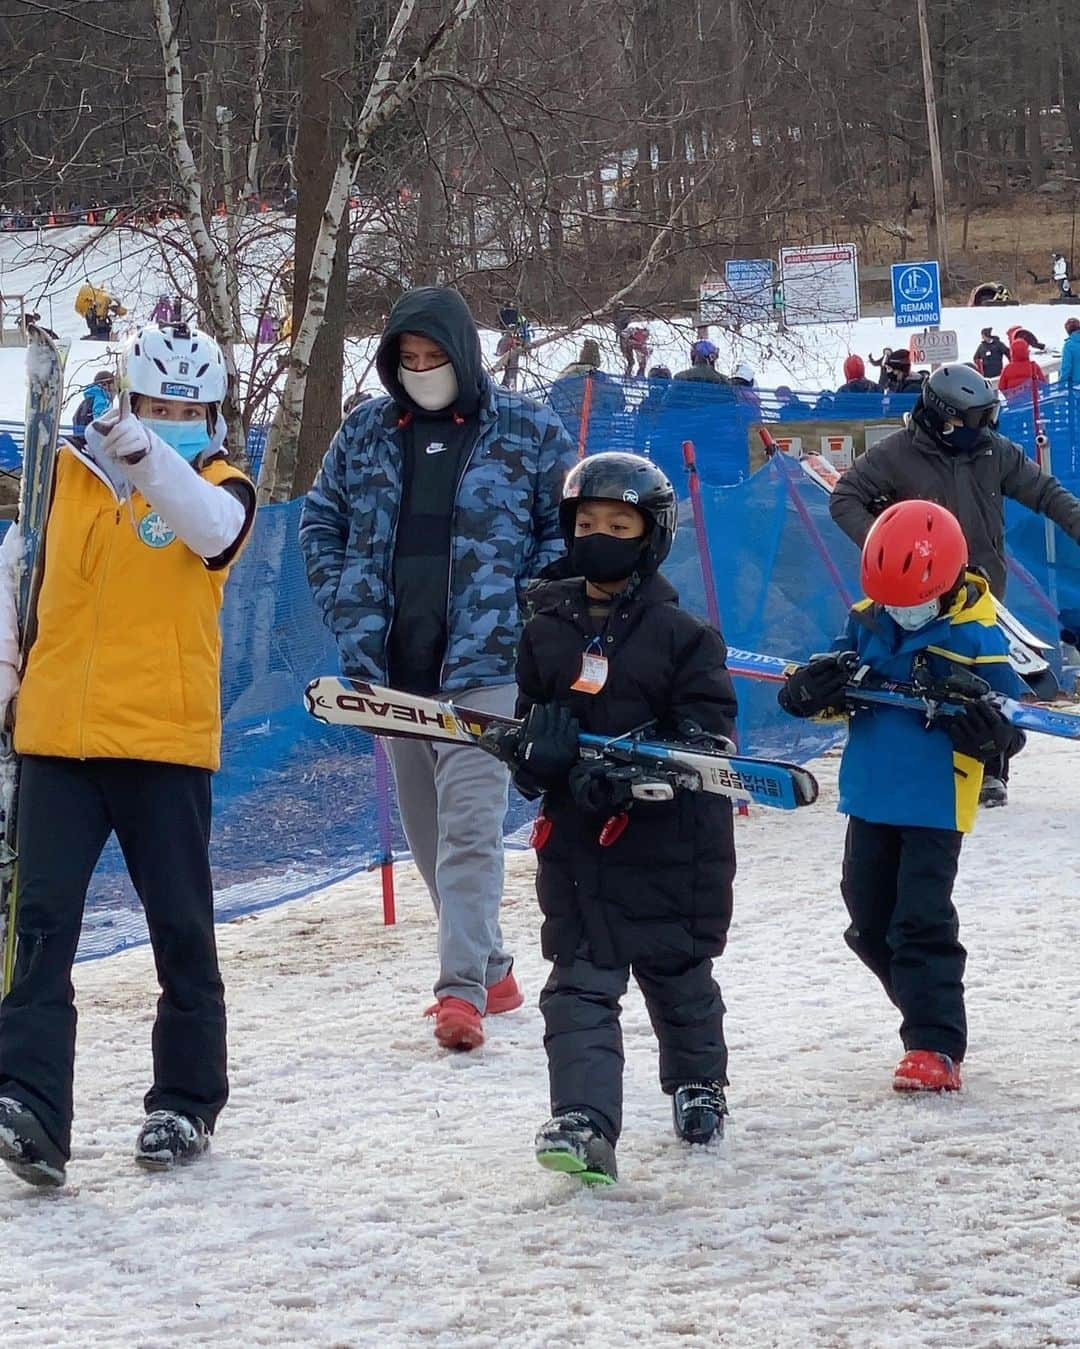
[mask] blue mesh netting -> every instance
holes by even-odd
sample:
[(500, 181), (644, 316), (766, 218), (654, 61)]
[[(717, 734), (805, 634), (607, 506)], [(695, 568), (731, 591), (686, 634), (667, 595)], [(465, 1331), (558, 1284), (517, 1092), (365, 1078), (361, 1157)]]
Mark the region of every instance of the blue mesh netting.
[[(361, 734), (320, 726), (302, 711), (300, 694), (308, 678), (337, 670), (334, 646), (313, 609), (296, 540), (299, 502), (261, 509), (252, 541), (231, 577), (223, 619), (224, 768), (215, 781), (214, 867), (221, 919), (295, 897), (376, 863), (386, 849), (379, 837), (373, 742)], [(827, 496), (789, 459), (772, 462), (751, 476), (748, 471), (748, 437), (757, 419), (777, 419), (776, 395), (763, 391), (759, 408), (701, 385), (669, 386), (669, 401), (654, 407), (647, 382), (612, 380), (603, 397), (594, 399), (586, 436), (586, 449), (629, 448), (654, 455), (677, 484), (685, 484), (681, 442), (693, 439), (703, 480), (701, 497), (723, 628), (729, 645), (800, 658), (825, 647), (842, 625), (847, 603), (840, 592), (857, 593), (857, 550), (830, 522)], [(145, 939), (145, 924), (116, 849), (109, 847), (93, 882), (80, 958), (100, 956)], [(1010, 581), (1009, 601), (1019, 616), (1047, 639), (1056, 638), (1043, 520), (1009, 507), (1009, 544), (1018, 569)], [(775, 685), (738, 681), (743, 749), (804, 760), (829, 745), (830, 732), (783, 717), (775, 705)], [(701, 568), (689, 500), (667, 571), (692, 611), (706, 613)], [(1075, 407), (1063, 393), (1046, 400), (1045, 417), (1055, 449), (1054, 469), (1072, 489), (1080, 489), (1080, 462), (1074, 433)], [(1052, 577), (1060, 607), (1080, 606), (1080, 551), (1057, 531), (1058, 562)], [(912, 402), (856, 396), (829, 415), (877, 420), (896, 417)], [(550, 394), (575, 437), (579, 434), (582, 381), (562, 381)], [(1031, 409), (1018, 408), (1002, 418), (1004, 434), (1032, 446)], [(506, 826), (513, 831), (531, 817), (532, 807), (515, 799)], [(400, 853), (405, 844), (395, 814), (390, 822), (393, 847)]]

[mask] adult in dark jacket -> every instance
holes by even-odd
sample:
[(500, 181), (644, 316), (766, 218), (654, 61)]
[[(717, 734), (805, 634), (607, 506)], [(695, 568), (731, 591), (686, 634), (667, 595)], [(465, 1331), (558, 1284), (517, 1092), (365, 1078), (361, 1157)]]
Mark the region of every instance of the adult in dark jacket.
[[(705, 1141), (698, 1129), (715, 1133), (722, 1123), (727, 1057), (722, 1030), (723, 1002), (712, 978), (711, 958), (723, 952), (731, 913), (735, 854), (730, 801), (702, 793), (680, 792), (668, 803), (634, 803), (621, 832), (614, 819), (630, 806), (629, 788), (603, 766), (577, 760), (576, 729), (617, 736), (650, 724), (667, 739), (706, 739), (733, 734), (736, 701), (719, 632), (678, 608), (676, 592), (655, 570), (667, 553), (678, 517), (674, 488), (655, 465), (636, 456), (610, 452), (586, 459), (568, 478), (562, 514), (572, 568), (585, 576), (538, 587), (518, 657), (519, 715), (529, 717), (519, 751), (518, 785), (544, 794), (545, 841), (538, 841), (537, 893), (544, 916), (541, 947), (554, 966), (540, 999), (545, 1022), (554, 1119), (537, 1135), (538, 1160), (575, 1146), (576, 1131), (564, 1118), (577, 1110), (608, 1146), (610, 1164), (621, 1127), (622, 1071), (619, 1004), (632, 968), (641, 987), (660, 1043), (660, 1085), (673, 1098), (676, 1130), (689, 1141)], [(589, 686), (583, 653), (597, 652), (602, 674)]]
[(884, 360), (882, 373), (884, 378), (885, 391), (892, 394), (920, 393), (926, 376), (926, 371), (912, 372), (910, 352), (902, 348), (891, 352)]
[[(434, 287), (408, 291), (394, 307), (376, 353), (376, 367), (389, 397), (368, 400), (349, 415), (335, 437), (302, 510), (299, 538), (315, 600), (336, 640), (344, 674), (418, 693), (452, 693), (467, 705), (509, 713), (514, 702), (514, 658), (521, 631), (525, 586), (562, 552), (558, 507), (563, 479), (575, 460), (574, 448), (552, 410), (496, 385), (484, 372), (478, 330), (465, 302), (455, 290)], [(495, 760), (461, 746), (392, 739), (387, 746), (396, 777), (400, 810), (409, 845), (440, 917), (435, 1035), (443, 1047), (471, 1048), (483, 1042), (482, 1014), (509, 1010), (522, 1001), (500, 933), (498, 914), (503, 884), (502, 825), (508, 790), (507, 773)]]
[(881, 392), (878, 384), (866, 378), (865, 373), (865, 364), (862, 357), (853, 353), (845, 358), (843, 369), (846, 382), (836, 390), (837, 394), (875, 394)]
[(876, 516), (894, 502), (911, 499), (931, 500), (948, 508), (959, 521), (968, 544), (971, 563), (986, 573), (993, 594), (1003, 598), (1006, 584), (1004, 500), (1007, 496), (1054, 521), (1072, 538), (1080, 543), (1080, 501), (995, 429), (1000, 405), (995, 388), (968, 365), (943, 365), (928, 378), (908, 426), (880, 440), (843, 474), (830, 499), (830, 513), (836, 522), (860, 548)]
[(702, 382), (730, 386), (731, 381), (715, 368), (719, 353), (717, 346), (707, 339), (700, 339), (693, 344), (690, 352), (691, 366), (675, 374), (674, 378), (679, 381)]
[(974, 354), (974, 362), (977, 369), (989, 380), (999, 377), (1009, 354), (1008, 347), (1000, 338), (994, 335), (991, 326), (981, 329), (981, 341)]

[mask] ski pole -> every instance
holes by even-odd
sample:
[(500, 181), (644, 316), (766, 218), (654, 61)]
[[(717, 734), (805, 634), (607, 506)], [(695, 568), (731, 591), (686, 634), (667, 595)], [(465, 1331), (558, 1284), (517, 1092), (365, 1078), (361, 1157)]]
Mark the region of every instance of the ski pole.
[[(1034, 439), (1036, 462), (1041, 469), (1048, 474), (1052, 473), (1050, 441), (1040, 414), (1040, 403), (1037, 379), (1032, 375), (1032, 387)], [(1049, 517), (1044, 517), (1045, 550), (1047, 569), (1047, 591), (1055, 616), (1056, 627), (1060, 628), (1056, 570), (1056, 540), (1054, 532), (1055, 527)]]
[(783, 451), (763, 424), (758, 430), (767, 455), (773, 462), (777, 462), (790, 498), (801, 521), (847, 609), (851, 608), (853, 600), (815, 522), (798, 492), (792, 479), (792, 466), (786, 463)]

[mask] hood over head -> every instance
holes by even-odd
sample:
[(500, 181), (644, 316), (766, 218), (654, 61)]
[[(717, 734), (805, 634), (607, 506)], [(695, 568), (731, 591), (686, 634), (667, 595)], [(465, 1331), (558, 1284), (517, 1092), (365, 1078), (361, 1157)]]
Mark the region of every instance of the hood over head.
[(468, 306), (458, 291), (447, 287), (419, 287), (405, 293), (393, 307), (378, 347), (375, 363), (382, 384), (397, 404), (410, 413), (430, 416), (407, 394), (398, 377), (400, 337), (405, 333), (419, 334), (437, 343), (446, 351), (457, 379), (458, 395), (451, 409), (467, 416), (475, 413), (480, 404), (486, 379), (478, 330)]
[(845, 359), (843, 366), (844, 375), (847, 382), (865, 378), (865, 364), (863, 358), (857, 354), (849, 354)]
[(1028, 342), (1023, 338), (1018, 336), (1011, 342), (1010, 355), (1011, 360), (1019, 362), (1027, 362), (1030, 358), (1030, 348)]

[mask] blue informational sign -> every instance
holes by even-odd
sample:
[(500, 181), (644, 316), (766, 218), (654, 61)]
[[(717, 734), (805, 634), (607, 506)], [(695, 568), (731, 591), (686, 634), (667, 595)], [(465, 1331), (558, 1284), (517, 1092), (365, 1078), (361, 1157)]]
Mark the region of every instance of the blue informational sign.
[(892, 299), (896, 327), (924, 327), (941, 324), (941, 303), (939, 266), (936, 261), (913, 263), (900, 263), (891, 265)]
[(725, 281), (731, 293), (736, 298), (738, 315), (742, 322), (765, 321), (773, 316), (773, 264), (771, 259), (728, 259), (725, 263)]

